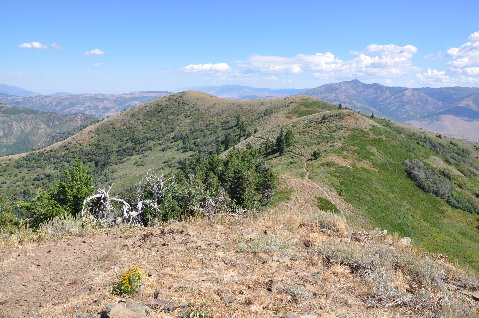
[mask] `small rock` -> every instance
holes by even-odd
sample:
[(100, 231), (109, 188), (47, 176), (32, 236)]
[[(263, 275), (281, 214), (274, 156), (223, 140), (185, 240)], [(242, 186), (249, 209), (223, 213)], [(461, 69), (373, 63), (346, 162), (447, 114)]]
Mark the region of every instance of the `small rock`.
[(266, 284), (266, 289), (270, 292), (272, 292), (274, 282), (272, 281), (274, 280), (268, 280), (268, 282)]
[(305, 287), (298, 285), (288, 285), (284, 287), (283, 292), (291, 296), (294, 301), (299, 302), (300, 302), (309, 298), (313, 297), (313, 293), (305, 288)]
[(180, 305), (180, 308), (183, 309), (185, 309), (189, 307), (190, 306), (190, 302), (187, 300), (183, 301)]
[(105, 311), (101, 313), (101, 318), (139, 318), (144, 317), (147, 315), (145, 314), (141, 314), (130, 309), (125, 306), (126, 305), (114, 303), (109, 303), (111, 304), (107, 304)]
[(76, 317), (79, 318), (96, 318), (94, 315), (90, 314), (83, 313), (81, 314), (80, 314)]
[(146, 302), (145, 305), (152, 309), (158, 309), (162, 310), (166, 312), (169, 312), (175, 309), (176, 305), (174, 302), (169, 301), (161, 299), (153, 299)]
[(103, 300), (103, 296), (101, 296), (99, 297), (92, 302), (93, 305), (99, 305), (101, 304)]
[(285, 314), (280, 317), (282, 318), (295, 318), (293, 314), (287, 313), (289, 314)]
[(384, 243), (387, 245), (392, 245), (393, 243), (394, 242), (390, 239), (386, 239), (385, 241), (384, 239)]
[(224, 302), (229, 304), (234, 302), (235, 300), (235, 296), (229, 295), (231, 296), (223, 296), (222, 299)]
[(313, 240), (309, 239), (305, 239), (303, 242), (304, 246), (307, 247), (311, 247), (315, 245)]
[(129, 309), (143, 316), (147, 316), (151, 313), (151, 309), (147, 306), (141, 303), (131, 302), (127, 302), (125, 306)]
[(398, 243), (399, 246), (404, 247), (409, 247), (411, 244), (411, 238), (407, 237), (403, 237), (405, 238), (400, 239)]

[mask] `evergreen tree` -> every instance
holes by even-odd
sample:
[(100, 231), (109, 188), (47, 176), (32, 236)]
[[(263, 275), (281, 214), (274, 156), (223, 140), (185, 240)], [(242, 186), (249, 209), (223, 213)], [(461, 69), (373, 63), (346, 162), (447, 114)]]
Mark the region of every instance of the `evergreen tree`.
[(276, 139), (275, 146), (276, 144), (276, 153), (277, 151), (280, 155), (284, 154), (284, 153), (286, 149), (285, 136), (283, 130), (283, 128), (281, 128), (280, 132)]
[(58, 182), (50, 192), (50, 197), (65, 209), (75, 216), (81, 212), (84, 199), (93, 194), (94, 190), (93, 185), (93, 177), (88, 174), (86, 170), (80, 162), (75, 162), (70, 169), (66, 170), (64, 180)]

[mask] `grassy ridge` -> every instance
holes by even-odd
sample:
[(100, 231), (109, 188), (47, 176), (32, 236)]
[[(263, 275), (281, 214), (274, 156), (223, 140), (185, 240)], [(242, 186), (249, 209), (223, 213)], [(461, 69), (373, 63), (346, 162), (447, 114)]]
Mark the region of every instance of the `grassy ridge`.
[(174, 170), (180, 160), (197, 153), (215, 152), (227, 134), (238, 135), (238, 117), (246, 123), (253, 135), (238, 145), (243, 148), (249, 142), (257, 145), (268, 139), (274, 140), (281, 128), (293, 130), (296, 142), (293, 148), (282, 156), (272, 155), (267, 161), (278, 173), (297, 175), (329, 186), (355, 208), (354, 214), (348, 216), (350, 224), (368, 228), (378, 227), (413, 238), (414, 242), (433, 252), (447, 254), (454, 259), (479, 271), (479, 257), (476, 252), (479, 246), (478, 216), (453, 208), (445, 200), (424, 192), (407, 176), (402, 162), (407, 159), (418, 159), (448, 178), (458, 192), (477, 202), (476, 194), (479, 190), (479, 153), (473, 144), (433, 135), (380, 119), (373, 119), (350, 110), (337, 110), (337, 106), (302, 96), (264, 101), (238, 101), (221, 99), (203, 93), (185, 92), (164, 97), (103, 121), (58, 145), (17, 158), (6, 158), (0, 165), (1, 190), (19, 197), (31, 195), (41, 186), (46, 187), (76, 158), (83, 162), (94, 176), (97, 187), (114, 184), (113, 192), (131, 193), (133, 186), (147, 170)]
[(59, 178), (62, 172), (78, 158), (94, 176), (97, 187), (114, 184), (113, 190), (118, 193), (127, 192), (141, 177), (148, 169), (169, 171), (176, 168), (176, 164), (182, 159), (196, 152), (205, 153), (212, 152), (228, 133), (237, 134), (236, 122), (239, 115), (249, 126), (251, 131), (261, 128), (283, 111), (293, 108), (302, 100), (314, 100), (309, 97), (295, 97), (266, 101), (236, 101), (217, 98), (207, 94), (195, 92), (185, 92), (167, 96), (114, 116), (86, 129), (80, 133), (61, 143), (40, 151), (30, 153), (21, 157), (2, 158), (0, 165), (1, 192), (20, 198), (33, 197), (39, 188), (48, 188), (53, 181)]

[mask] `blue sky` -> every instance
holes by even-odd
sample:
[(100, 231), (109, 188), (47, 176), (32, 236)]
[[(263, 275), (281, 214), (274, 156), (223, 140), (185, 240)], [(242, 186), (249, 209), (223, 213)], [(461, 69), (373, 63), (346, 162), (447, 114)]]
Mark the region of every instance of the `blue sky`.
[(387, 85), (400, 85), (413, 87), (432, 86), (479, 86), (479, 1), (301, 1), (142, 1), (43, 1), (1, 0), (2, 15), (0, 22), (0, 83), (17, 86), (43, 93), (64, 91), (76, 93), (87, 92), (108, 92), (115, 93), (139, 90), (177, 90), (197, 86), (237, 84), (259, 87), (286, 88), (314, 87), (327, 83), (356, 78), (365, 82), (377, 82)]

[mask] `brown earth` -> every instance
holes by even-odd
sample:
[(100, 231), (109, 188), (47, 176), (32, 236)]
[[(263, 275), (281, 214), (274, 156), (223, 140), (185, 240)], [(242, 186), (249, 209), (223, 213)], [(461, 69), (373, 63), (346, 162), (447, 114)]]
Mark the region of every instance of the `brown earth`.
[[(75, 236), (25, 243), (0, 253), (0, 317), (76, 317), (87, 312), (97, 317), (107, 303), (123, 301), (127, 298), (111, 295), (111, 284), (122, 271), (134, 266), (142, 267), (145, 278), (141, 290), (132, 297), (134, 301), (145, 303), (157, 294), (158, 299), (174, 302), (178, 306), (188, 301), (192, 308), (202, 308), (218, 317), (281, 317), (288, 313), (298, 317), (403, 317), (420, 316), (409, 307), (391, 306), (372, 306), (365, 300), (371, 288), (363, 276), (350, 273), (349, 268), (340, 265), (328, 266), (315, 250), (324, 243), (340, 240), (346, 242), (366, 240), (367, 233), (349, 231), (345, 227), (332, 230), (321, 227), (314, 216), (321, 212), (315, 205), (315, 196), (327, 197), (345, 213), (350, 213), (350, 207), (335, 193), (309, 180), (287, 177), (285, 184), (294, 191), (291, 199), (268, 211), (248, 217), (221, 217), (180, 222), (149, 228), (122, 228), (103, 234)], [(149, 317), (178, 317), (183, 309), (176, 308), (172, 312), (154, 311)]]

